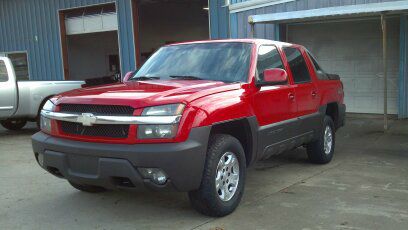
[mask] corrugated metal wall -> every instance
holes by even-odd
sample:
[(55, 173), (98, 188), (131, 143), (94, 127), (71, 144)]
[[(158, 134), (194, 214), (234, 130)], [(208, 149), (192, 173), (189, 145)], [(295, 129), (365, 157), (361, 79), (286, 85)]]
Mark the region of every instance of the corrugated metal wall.
[[(59, 27), (58, 10), (111, 2), (116, 2), (111, 0), (7, 0), (0, 0), (0, 52), (28, 51), (30, 80), (63, 80), (61, 49)], [(133, 37), (131, 14), (131, 0), (116, 0), (117, 5), (119, 29), (119, 43), (120, 47), (122, 71), (124, 72), (135, 69), (135, 63)]]
[(229, 13), (228, 6), (225, 6), (225, 0), (209, 0), (210, 14), (210, 34), (212, 39), (219, 39), (228, 38), (229, 36)]
[[(231, 38), (244, 38), (249, 36), (250, 29), (248, 25), (248, 16), (258, 14), (264, 14), (282, 12), (286, 12), (304, 10), (337, 6), (352, 5), (369, 3), (373, 3), (395, 1), (400, 1), (398, 0), (298, 0), (259, 8), (240, 12), (231, 14), (230, 16)], [(256, 36), (259, 38), (267, 38), (271, 39), (275, 38), (275, 27), (272, 23), (268, 25), (262, 24), (255, 26), (256, 32)], [(249, 0), (231, 0), (231, 3), (238, 2), (247, 1)]]

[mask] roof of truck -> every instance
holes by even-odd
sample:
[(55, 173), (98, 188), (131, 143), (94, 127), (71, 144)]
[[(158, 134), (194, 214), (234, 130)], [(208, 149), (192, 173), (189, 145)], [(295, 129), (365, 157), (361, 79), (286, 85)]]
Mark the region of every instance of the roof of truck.
[(192, 41), (177, 43), (167, 45), (167, 46), (178, 45), (188, 44), (205, 43), (210, 43), (225, 42), (229, 42), (234, 43), (232, 42), (250, 43), (259, 45), (264, 44), (271, 44), (279, 46), (287, 46), (292, 44), (288, 43), (277, 41), (265, 39), (218, 39), (220, 40), (217, 39), (213, 40), (208, 40)]

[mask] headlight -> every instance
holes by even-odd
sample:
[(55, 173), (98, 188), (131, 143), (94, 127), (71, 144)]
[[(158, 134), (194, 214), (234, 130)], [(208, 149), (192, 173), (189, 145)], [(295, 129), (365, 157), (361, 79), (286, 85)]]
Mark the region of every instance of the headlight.
[(55, 105), (50, 101), (52, 100), (47, 100), (45, 104), (44, 104), (42, 109), (48, 111), (54, 111), (55, 107)]
[(167, 105), (151, 107), (148, 107), (143, 110), (142, 115), (143, 116), (166, 116), (181, 115), (184, 109), (185, 105), (183, 104), (171, 104)]
[[(43, 132), (47, 133), (51, 133), (51, 119), (45, 117), (41, 115), (40, 118), (40, 127)], [(44, 105), (42, 109), (42, 110), (49, 111), (54, 111), (55, 107), (55, 106), (49, 99)]]
[(178, 124), (175, 124), (171, 125), (139, 125), (138, 128), (138, 138), (141, 139), (154, 139), (167, 138), (171, 138), (175, 137), (176, 134), (178, 129)]
[[(138, 128), (137, 135), (139, 139), (167, 139), (175, 137), (178, 129), (178, 124), (162, 124), (160, 125), (139, 125)], [(172, 116), (181, 115), (185, 107), (185, 104), (171, 104), (169, 105), (158, 106), (145, 108), (142, 113), (142, 116)]]

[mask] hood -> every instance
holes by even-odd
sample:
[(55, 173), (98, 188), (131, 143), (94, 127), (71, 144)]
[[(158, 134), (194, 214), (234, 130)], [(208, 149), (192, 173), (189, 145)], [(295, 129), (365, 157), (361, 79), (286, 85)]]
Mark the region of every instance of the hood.
[(216, 81), (190, 80), (154, 80), (150, 81), (135, 81), (85, 88), (78, 89), (66, 92), (60, 95), (56, 101), (56, 104), (66, 103), (73, 104), (95, 104), (118, 105), (127, 105), (135, 108), (139, 108), (164, 104), (181, 103), (179, 102), (188, 103), (196, 99), (209, 95), (227, 91), (236, 90), (241, 88), (239, 83), (227, 83)]

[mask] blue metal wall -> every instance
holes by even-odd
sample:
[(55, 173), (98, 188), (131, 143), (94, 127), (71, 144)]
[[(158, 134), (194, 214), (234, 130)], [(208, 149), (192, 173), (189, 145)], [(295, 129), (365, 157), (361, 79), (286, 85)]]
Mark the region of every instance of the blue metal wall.
[(132, 18), (132, 13), (131, 0), (116, 0), (117, 6), (118, 17), (119, 45), (121, 61), (121, 70), (123, 74), (136, 69), (136, 62), (134, 42)]
[(225, 6), (225, 0), (209, 0), (210, 26), (210, 35), (212, 39), (219, 39), (228, 38), (229, 36), (229, 13), (228, 6)]
[[(50, 0), (46, 1), (42, 0), (0, 0), (0, 52), (27, 51), (29, 64), (30, 80), (63, 80), (62, 60), (60, 38), (58, 10), (110, 2), (116, 2), (112, 0)], [(135, 69), (134, 47), (132, 26), (130, 0), (116, 0), (117, 5), (119, 29), (119, 43), (120, 47), (122, 71), (124, 72)]]

